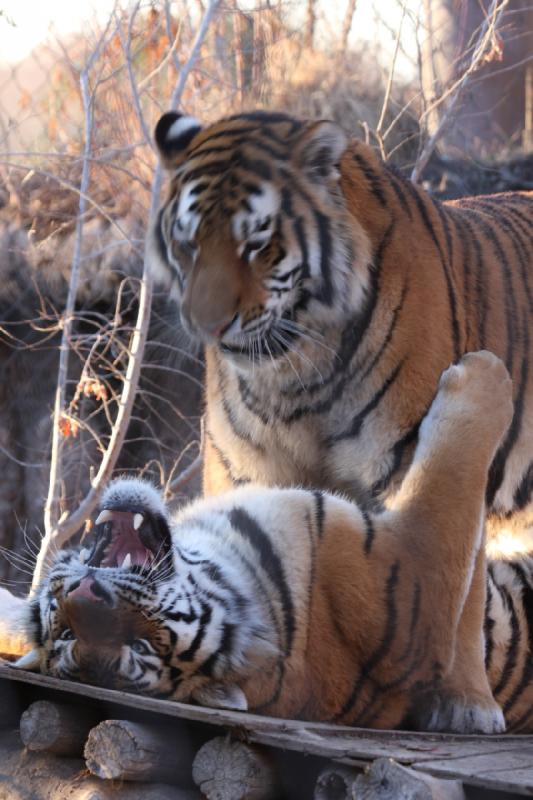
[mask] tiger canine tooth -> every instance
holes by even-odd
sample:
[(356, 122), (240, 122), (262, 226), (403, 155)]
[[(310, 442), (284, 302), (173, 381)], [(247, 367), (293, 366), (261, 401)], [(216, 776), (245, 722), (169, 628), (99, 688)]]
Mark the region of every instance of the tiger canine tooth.
[(79, 556), (79, 563), (83, 565), (84, 564), (85, 564), (90, 554), (90, 550), (86, 548), (84, 548), (80, 551)]
[(134, 516), (133, 523), (133, 527), (136, 532), (139, 529), (142, 524), (144, 520), (143, 515), (140, 513), (136, 513)]
[(132, 561), (131, 556), (132, 555), (128, 552), (123, 561), (120, 568), (125, 569), (130, 568)]
[(95, 519), (95, 525), (98, 525), (113, 519), (113, 513), (111, 510), (105, 509), (100, 512), (99, 516)]

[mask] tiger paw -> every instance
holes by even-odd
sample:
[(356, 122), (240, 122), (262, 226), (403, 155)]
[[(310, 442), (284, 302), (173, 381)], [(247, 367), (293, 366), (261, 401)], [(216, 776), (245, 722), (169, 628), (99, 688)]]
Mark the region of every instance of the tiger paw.
[(486, 445), (493, 451), (510, 424), (513, 414), (512, 391), (512, 383), (504, 363), (490, 351), (480, 351), (464, 355), (459, 363), (451, 366), (442, 373), (436, 396), (428, 413), (421, 426), (421, 437), (433, 442), (437, 439), (446, 439), (452, 435), (463, 442), (463, 446), (470, 444), (478, 448)]
[(502, 709), (493, 699), (483, 696), (478, 697), (440, 692), (432, 692), (418, 697), (413, 707), (413, 718), (416, 729), (434, 732), (443, 732), (463, 734), (495, 734), (504, 733), (506, 728)]

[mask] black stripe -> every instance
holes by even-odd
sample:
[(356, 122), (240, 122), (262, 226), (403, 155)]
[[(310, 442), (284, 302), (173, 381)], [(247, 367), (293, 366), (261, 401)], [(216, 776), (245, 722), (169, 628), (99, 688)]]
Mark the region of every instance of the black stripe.
[[(454, 214), (453, 217), (455, 225), (455, 230), (462, 248), (462, 252), (458, 260), (462, 265), (463, 269), (463, 305), (465, 312), (465, 341), (464, 350), (472, 349), (471, 312), (473, 306), (472, 301), (471, 249), (470, 248), (470, 237), (467, 232), (464, 215), (458, 216)], [(448, 208), (449, 213), (453, 212), (454, 208)]]
[(40, 601), (37, 599), (31, 601), (29, 608), (29, 629), (28, 633), (33, 643), (38, 647), (42, 647), (44, 643), (43, 629), (40, 610)]
[(233, 528), (255, 548), (259, 555), (261, 565), (280, 593), (284, 618), (287, 641), (285, 649), (285, 656), (290, 656), (296, 626), (293, 603), (291, 593), (287, 583), (281, 561), (265, 531), (261, 527), (248, 513), (243, 507), (234, 507), (228, 514), (229, 520)]
[(412, 221), (413, 217), (412, 210), (408, 202), (407, 196), (402, 187), (406, 183), (405, 179), (397, 169), (392, 165), (386, 164), (385, 167), (389, 175), (390, 184), (402, 209)]
[(382, 207), (387, 207), (387, 200), (380, 177), (364, 159), (357, 153), (353, 154), (353, 159), (357, 164), (359, 168), (362, 172), (366, 180), (370, 187), (371, 192)]
[[(486, 497), (486, 501), (489, 509), (492, 505), (496, 495), (502, 484), (507, 460), (521, 432), (524, 409), (524, 404), (529, 372), (529, 361), (527, 356), (522, 359), (518, 389), (514, 402), (514, 415), (504, 441), (498, 450), (489, 470), (489, 474)], [(529, 353), (529, 334), (527, 320), (523, 327), (524, 353)]]
[[(531, 258), (530, 254), (532, 241), (532, 237), (529, 229), (524, 228), (519, 211), (510, 206), (502, 207), (494, 206), (488, 202), (481, 202), (481, 207), (489, 213), (494, 214), (506, 233), (515, 251), (520, 266), (522, 281), (527, 298), (530, 311), (533, 312), (533, 293), (530, 285), (528, 272), (531, 268)], [(531, 220), (529, 224), (530, 227), (533, 221)], [(520, 215), (516, 219), (516, 213)]]
[[(385, 698), (387, 693), (394, 692), (401, 689), (409, 691), (412, 687), (412, 677), (420, 668), (426, 659), (427, 655), (427, 641), (429, 637), (426, 636), (426, 641), (420, 641), (417, 647), (409, 650), (410, 661), (402, 673), (397, 673), (395, 678), (387, 683), (381, 683), (377, 682), (370, 700), (362, 711), (358, 713), (356, 720), (350, 720), (350, 724), (356, 724), (362, 727), (373, 727), (376, 721), (387, 702)], [(381, 701), (377, 709), (371, 714), (372, 707), (378, 699)], [(420, 682), (417, 682), (417, 690), (420, 690)]]
[(405, 300), (409, 291), (407, 281), (403, 287), (400, 299), (398, 303), (393, 310), (388, 329), (382, 342), (379, 348), (367, 364), (362, 364), (359, 371), (358, 382), (361, 383), (365, 380), (379, 362), (387, 349), (391, 341), (397, 325), (399, 315), (403, 308)]
[[(218, 383), (221, 396), (223, 409), (232, 431), (236, 437), (246, 442), (259, 452), (264, 452), (264, 446), (256, 441), (252, 441), (249, 431), (242, 427), (237, 418), (232, 403), (228, 399), (227, 394), (226, 375), (217, 358), (217, 371)], [(241, 399), (245, 402), (243, 395), (244, 388), (248, 389), (242, 377), (238, 382), (239, 390), (241, 393)], [(263, 424), (268, 426), (271, 422), (267, 415), (262, 414), (260, 417)]]
[(469, 239), (473, 246), (476, 258), (475, 295), (476, 293), (475, 305), (478, 321), (478, 336), (477, 340), (479, 348), (484, 348), (486, 343), (486, 324), (487, 312), (489, 305), (485, 297), (484, 289), (486, 288), (486, 274), (481, 243), (478, 237), (477, 229), (472, 225), (467, 217), (463, 215), (462, 222), (468, 231)]
[(438, 253), (447, 289), (449, 307), (450, 309), (454, 359), (458, 360), (461, 354), (460, 350), (459, 335), (459, 326), (455, 296), (452, 279), (450, 272), (450, 265), (447, 264), (441, 245), (436, 235), (433, 223), (431, 221), (425, 202), (431, 202), (438, 214), (439, 212), (439, 204), (435, 201), (425, 195), (421, 195), (413, 184), (406, 182), (405, 185), (409, 187), (411, 195), (415, 202), (422, 221), (434, 244)]
[(361, 665), (359, 677), (350, 695), (339, 712), (334, 716), (334, 721), (339, 721), (351, 712), (359, 698), (365, 682), (372, 677), (372, 672), (377, 666), (389, 653), (396, 634), (397, 612), (395, 595), (398, 583), (400, 564), (397, 560), (390, 569), (385, 588), (385, 622), (383, 634), (381, 641), (369, 658)]
[(328, 218), (316, 209), (313, 212), (317, 224), (321, 256), (320, 257), (320, 268), (322, 279), (322, 283), (318, 299), (327, 306), (331, 306), (333, 301), (333, 289), (330, 260), (332, 244)]
[(420, 425), (423, 418), (427, 414), (427, 409), (419, 420), (406, 432), (402, 438), (397, 441), (391, 450), (392, 454), (392, 463), (386, 474), (372, 485), (370, 492), (372, 497), (376, 497), (387, 490), (393, 477), (400, 469), (405, 451), (417, 438)]
[(500, 265), (502, 277), (503, 287), (502, 297), (506, 323), (507, 337), (507, 347), (505, 361), (508, 370), (512, 375), (514, 360), (514, 356), (516, 348), (514, 324), (518, 317), (518, 312), (512, 279), (511, 269), (504, 249), (500, 241), (493, 228), (498, 222), (492, 218), (490, 223), (478, 215), (478, 223), (486, 237), (492, 245), (496, 255), (495, 261)]
[(293, 227), (301, 253), (301, 262), (300, 266), (302, 271), (301, 276), (301, 280), (308, 278), (310, 274), (309, 260), (309, 256), (307, 242), (303, 226), (303, 221), (301, 217), (298, 217), (294, 219)]
[(453, 238), (450, 226), (450, 212), (439, 202), (434, 199), (434, 206), (439, 216), (442, 227), (444, 231), (447, 251), (447, 269), (444, 270), (446, 278), (449, 300), (452, 316), (452, 325), (454, 341), (454, 348), (455, 358), (457, 361), (463, 351), (460, 339), (460, 325), (457, 313), (457, 300), (456, 293), (453, 282), (454, 256), (453, 249)]
[(188, 662), (192, 661), (197, 652), (201, 646), (208, 626), (212, 617), (212, 610), (210, 605), (201, 601), (202, 613), (199, 620), (199, 626), (195, 636), (188, 649), (179, 654), (178, 660)]
[(164, 212), (166, 207), (162, 207), (158, 212), (154, 228), (155, 234), (155, 241), (158, 253), (161, 259), (164, 263), (168, 264), (168, 256), (167, 247), (162, 228)]
[(494, 580), (490, 566), (487, 575), (486, 598), (484, 621), (485, 656), (485, 668), (488, 673), (491, 666), (493, 652), (494, 648), (493, 631), (495, 625), (495, 621), (490, 615), (492, 608), (492, 602), (493, 596), (490, 582)]
[(404, 363), (404, 359), (401, 360), (387, 378), (371, 399), (365, 406), (353, 419), (350, 426), (342, 432), (327, 438), (327, 444), (333, 444), (344, 439), (357, 437), (366, 418), (379, 404), (397, 378)]
[(530, 685), (533, 678), (533, 589), (522, 567), (518, 563), (508, 562), (508, 564), (513, 570), (522, 583), (521, 602), (528, 633), (528, 650), (525, 656), (521, 678), (510, 696), (503, 707), (504, 714), (508, 714), (519, 699), (526, 688)]
[(325, 511), (324, 506), (324, 497), (323, 492), (317, 490), (313, 492), (313, 496), (315, 501), (315, 518), (316, 526), (319, 538), (322, 538), (324, 530)]
[(250, 478), (246, 477), (247, 476), (238, 477), (234, 474), (232, 466), (229, 460), (225, 454), (215, 441), (213, 436), (210, 432), (206, 430), (206, 435), (226, 471), (229, 478), (234, 486), (238, 486), (250, 482)]
[(370, 554), (375, 536), (375, 529), (372, 517), (370, 515), (366, 510), (360, 509), (364, 520), (365, 526), (365, 535), (364, 552), (366, 556)]
[(208, 677), (212, 677), (218, 660), (222, 656), (228, 655), (231, 651), (233, 645), (235, 629), (234, 625), (230, 623), (224, 623), (223, 627), (223, 631), (220, 644), (217, 650), (210, 655), (203, 663), (197, 671), (198, 673)]
[(533, 461), (532, 461), (523, 475), (520, 483), (516, 489), (513, 500), (515, 509), (523, 510), (530, 501), (533, 491)]
[(409, 633), (404, 651), (398, 658), (398, 663), (401, 663), (406, 660), (411, 653), (413, 648), (413, 637), (420, 618), (421, 598), (421, 586), (419, 581), (417, 580), (414, 588), (409, 629)]
[(504, 600), (505, 608), (509, 611), (511, 632), (505, 661), (499, 681), (493, 689), (493, 693), (496, 699), (498, 699), (498, 695), (506, 688), (511, 678), (516, 667), (521, 637), (520, 625), (512, 597), (506, 587), (500, 585), (500, 593)]

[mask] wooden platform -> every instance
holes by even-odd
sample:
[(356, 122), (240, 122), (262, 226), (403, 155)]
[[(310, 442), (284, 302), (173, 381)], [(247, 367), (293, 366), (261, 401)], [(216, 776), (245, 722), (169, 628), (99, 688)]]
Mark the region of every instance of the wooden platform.
[(333, 759), (349, 765), (360, 765), (381, 757), (390, 757), (419, 771), (443, 778), (458, 779), (469, 785), (533, 797), (533, 736), (495, 736), (489, 737), (422, 734), (398, 731), (381, 731), (345, 727), (326, 724), (291, 721), (236, 712), (218, 710), (150, 698), (51, 678), (5, 666), (0, 666), (0, 690), (22, 697), (29, 693), (34, 697), (62, 696), (66, 699), (113, 707), (122, 707), (122, 715), (138, 712), (229, 729), (245, 740), (291, 751)]

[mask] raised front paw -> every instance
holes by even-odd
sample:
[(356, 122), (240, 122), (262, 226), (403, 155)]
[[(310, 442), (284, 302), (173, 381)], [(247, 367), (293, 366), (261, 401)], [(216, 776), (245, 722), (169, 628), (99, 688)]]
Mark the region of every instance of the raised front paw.
[(512, 383), (504, 363), (490, 351), (480, 351), (464, 355), (459, 363), (451, 366), (442, 373), (439, 383), (437, 394), (421, 429), (421, 436), (433, 439), (440, 435), (446, 438), (451, 435), (463, 439), (464, 446), (488, 447), (492, 451), (496, 448), (511, 422), (513, 414)]
[(501, 708), (491, 697), (462, 694), (455, 694), (435, 691), (422, 694), (417, 697), (412, 710), (412, 716), (416, 729), (435, 732), (446, 732), (462, 734), (496, 734), (505, 732), (505, 721)]

